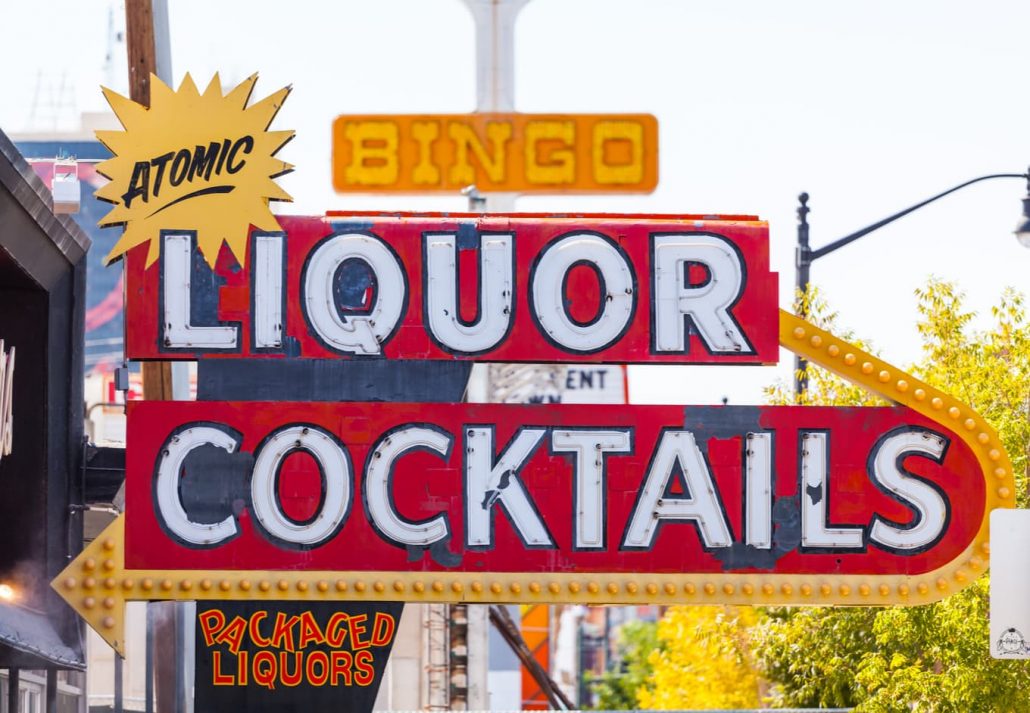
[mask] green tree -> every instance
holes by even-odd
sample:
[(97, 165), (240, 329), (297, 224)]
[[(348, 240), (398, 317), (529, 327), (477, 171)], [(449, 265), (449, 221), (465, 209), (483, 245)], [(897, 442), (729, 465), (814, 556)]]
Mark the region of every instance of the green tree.
[(657, 625), (653, 622), (636, 621), (627, 623), (619, 629), (617, 646), (618, 656), (617, 669), (606, 672), (600, 676), (589, 678), (587, 682), (596, 697), (595, 703), (592, 707), (599, 710), (632, 710), (638, 708), (637, 691), (646, 686), (651, 679), (653, 667), (650, 658), (652, 653), (659, 648)]
[[(771, 609), (753, 633), (755, 655), (767, 679), (772, 683), (771, 702), (778, 707), (801, 706), (855, 706), (857, 711), (924, 711), (936, 713), (979, 711), (1030, 711), (1030, 663), (991, 659), (988, 637), (988, 576), (983, 577), (961, 592), (935, 604), (920, 607), (871, 609)], [(1027, 323), (1023, 296), (1007, 290), (992, 312), (992, 324), (983, 331), (972, 330), (973, 315), (964, 308), (962, 294), (950, 283), (933, 280), (917, 293), (924, 358), (912, 373), (968, 403), (998, 431), (1014, 463), (1019, 507), (1026, 507), (1027, 449), (1030, 438), (1030, 327)], [(813, 367), (806, 403), (847, 403), (848, 390), (836, 377)], [(816, 299), (809, 314), (835, 332), (834, 316)], [(773, 401), (792, 402), (787, 386), (781, 384), (768, 392)]]

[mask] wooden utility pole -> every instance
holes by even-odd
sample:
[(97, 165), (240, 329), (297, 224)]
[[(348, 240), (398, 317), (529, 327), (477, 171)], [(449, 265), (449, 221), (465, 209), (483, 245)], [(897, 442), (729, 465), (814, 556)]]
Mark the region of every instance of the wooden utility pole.
[[(153, 4), (151, 0), (126, 0), (126, 36), (130, 98), (141, 105), (150, 107), (150, 78), (157, 70), (156, 59)], [(144, 362), (142, 366), (143, 398), (147, 400), (172, 400), (172, 386), (171, 365), (167, 362)]]
[(126, 0), (126, 36), (128, 60), (128, 73), (130, 97), (133, 101), (148, 107), (150, 103), (150, 75), (156, 72), (156, 59), (153, 8), (151, 0)]
[[(151, 76), (157, 73), (156, 51), (153, 4), (151, 0), (126, 0), (126, 38), (130, 99), (149, 108), (151, 95)], [(147, 670), (147, 688), (153, 685), (156, 701), (149, 699), (150, 706), (155, 702), (158, 713), (171, 713), (181, 708), (177, 703), (176, 669), (180, 654), (176, 655), (153, 656), (154, 670)], [(167, 362), (142, 362), (143, 399), (148, 400), (169, 400), (173, 399), (171, 363)], [(154, 612), (156, 620), (152, 638), (171, 643), (176, 641), (173, 609)], [(148, 629), (151, 623), (152, 612), (148, 611)], [(147, 713), (153, 713), (153, 708), (148, 707)]]

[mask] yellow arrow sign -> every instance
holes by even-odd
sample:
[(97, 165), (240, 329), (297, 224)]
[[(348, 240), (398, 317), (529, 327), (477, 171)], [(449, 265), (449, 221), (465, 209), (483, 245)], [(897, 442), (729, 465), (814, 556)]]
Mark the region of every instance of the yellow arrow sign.
[(745, 605), (826, 604), (855, 605), (926, 604), (960, 590), (981, 574), (987, 567), (989, 510), (1014, 506), (1015, 488), (1011, 463), (996, 432), (968, 406), (796, 316), (780, 310), (780, 343), (786, 348), (891, 401), (908, 407), (951, 430), (969, 446), (979, 463), (986, 484), (985, 516), (975, 537), (959, 556), (936, 570), (913, 576), (830, 575), (817, 577), (788, 574), (677, 574), (489, 573), (270, 571), (126, 570), (124, 555), (124, 515), (120, 516), (52, 582), (52, 586), (119, 654), (124, 655), (124, 609), (128, 600), (288, 600), (321, 601), (346, 600), (499, 603), (690, 603), (701, 604), (728, 603)]

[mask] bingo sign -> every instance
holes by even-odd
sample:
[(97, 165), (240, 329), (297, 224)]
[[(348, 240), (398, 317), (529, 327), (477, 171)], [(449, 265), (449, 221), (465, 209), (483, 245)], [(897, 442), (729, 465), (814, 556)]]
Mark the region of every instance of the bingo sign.
[(455, 193), (474, 183), (481, 191), (547, 194), (570, 193), (650, 193), (658, 181), (658, 127), (656, 118), (648, 114), (574, 115), (476, 113), (461, 115), (347, 115), (338, 117), (333, 126), (333, 185), (338, 192), (423, 194), (429, 192)]
[[(926, 604), (963, 588), (987, 567), (987, 513), (1015, 501), (1011, 464), (994, 430), (965, 404), (845, 341), (777, 308), (777, 275), (769, 270), (768, 225), (752, 216), (336, 214), (252, 223), (241, 240), (205, 224), (221, 195), (201, 171), (179, 170), (194, 183), (174, 220), (158, 225), (146, 210), (125, 250), (127, 357), (136, 360), (225, 360), (318, 369), (330, 361), (399, 360), (560, 363), (588, 371), (604, 364), (775, 364), (781, 346), (885, 398), (885, 408), (738, 406), (308, 402), (300, 401), (143, 402), (128, 404), (126, 511), (53, 581), (54, 586), (110, 644), (123, 651), (125, 600), (173, 599), (256, 603), (412, 602), (642, 604), (849, 605)], [(232, 168), (253, 166), (258, 196), (271, 196), (256, 150), (279, 145), (256, 135), (238, 149)], [(254, 676), (238, 649), (234, 666), (220, 656), (220, 676)], [(214, 613), (208, 620), (212, 641), (234, 638)], [(364, 152), (392, 147), (391, 135), (364, 144)], [(222, 150), (198, 133), (185, 143)], [(440, 137), (464, 136), (443, 123), (435, 129)], [(310, 673), (319, 681), (328, 669), (316, 662)], [(352, 652), (351, 679), (358, 681), (357, 654)], [(124, 192), (136, 162), (122, 171)]]

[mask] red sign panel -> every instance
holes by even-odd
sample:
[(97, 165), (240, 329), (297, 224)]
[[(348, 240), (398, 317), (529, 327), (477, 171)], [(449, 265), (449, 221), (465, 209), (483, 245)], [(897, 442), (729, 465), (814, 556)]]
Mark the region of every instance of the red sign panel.
[(768, 225), (752, 217), (648, 216), (601, 216), (340, 214), (324, 217), (279, 217), (283, 232), (251, 234), (244, 269), (225, 247), (217, 257), (200, 255), (192, 232), (169, 229), (162, 232), (160, 258), (147, 268), (145, 247), (128, 254), (126, 356), (131, 359), (194, 359), (198, 357), (456, 359), (507, 362), (718, 363), (775, 363), (778, 356), (777, 276), (769, 270)]
[(929, 572), (954, 560), (973, 541), (983, 522), (987, 494), (974, 453), (953, 432), (907, 408), (606, 406), (534, 406), (490, 404), (139, 402), (129, 404), (127, 480), (126, 566), (130, 569), (269, 570), (504, 573), (509, 572), (865, 574), (910, 575)]

